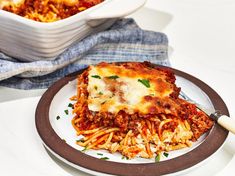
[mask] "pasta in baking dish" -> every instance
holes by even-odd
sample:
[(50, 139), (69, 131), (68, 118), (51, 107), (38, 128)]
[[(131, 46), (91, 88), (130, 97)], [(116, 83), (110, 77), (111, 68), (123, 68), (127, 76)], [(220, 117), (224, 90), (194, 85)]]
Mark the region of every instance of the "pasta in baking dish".
[(43, 22), (52, 22), (67, 18), (78, 13), (98, 4), (104, 1), (105, 0), (17, 0), (13, 1), (5, 0), (0, 0), (0, 10), (2, 7), (2, 9), (16, 14), (32, 20)]
[(136, 157), (151, 158), (162, 152), (175, 150), (191, 146), (201, 135), (209, 130), (213, 126), (213, 121), (205, 114), (201, 111), (197, 109), (195, 105), (185, 101), (179, 97), (180, 88), (175, 85), (175, 77), (173, 72), (167, 69), (156, 67), (147, 62), (140, 63), (136, 62), (130, 62), (128, 63), (101, 63), (95, 66), (91, 66), (78, 76), (77, 89), (77, 95), (71, 98), (77, 101), (73, 106), (74, 119), (73, 117), (72, 124), (77, 134), (84, 137), (76, 143), (88, 149), (104, 149), (110, 151), (111, 153), (118, 152), (130, 159)]

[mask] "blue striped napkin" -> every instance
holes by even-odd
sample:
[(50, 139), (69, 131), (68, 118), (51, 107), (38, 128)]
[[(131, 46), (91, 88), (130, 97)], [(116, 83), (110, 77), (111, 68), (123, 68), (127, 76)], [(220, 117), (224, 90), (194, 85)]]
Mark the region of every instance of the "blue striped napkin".
[(3, 53), (0, 52), (0, 86), (3, 86), (20, 89), (37, 89), (46, 88), (60, 78), (68, 74), (84, 68), (91, 64), (95, 64), (103, 61), (110, 62), (133, 61), (149, 61), (157, 64), (169, 66), (170, 64), (167, 56), (168, 46), (168, 40), (165, 34), (157, 32), (148, 31), (140, 29), (133, 19), (119, 19), (113, 26), (106, 30), (90, 36), (75, 44), (68, 49), (54, 60), (52, 61), (47, 61), (21, 62), (14, 58), (9, 57)]

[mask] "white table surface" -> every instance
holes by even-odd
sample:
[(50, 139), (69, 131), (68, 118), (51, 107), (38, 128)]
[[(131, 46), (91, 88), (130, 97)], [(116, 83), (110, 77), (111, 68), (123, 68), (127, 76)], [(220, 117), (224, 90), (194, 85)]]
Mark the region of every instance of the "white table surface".
[[(212, 87), (223, 99), (227, 105), (231, 116), (235, 117), (235, 62), (234, 52), (235, 50), (235, 0), (152, 0), (148, 0), (144, 8), (132, 15), (140, 26), (145, 29), (164, 32), (168, 36), (169, 42), (169, 57), (173, 67), (189, 73), (197, 77)], [(6, 106), (6, 102), (19, 99), (29, 97), (41, 96), (45, 90), (33, 90), (29, 91), (12, 89), (0, 87), (0, 102), (4, 102), (2, 105)], [(234, 156), (222, 172), (218, 175), (225, 175), (234, 169), (235, 161)], [(231, 143), (234, 143), (234, 138), (230, 136), (228, 142), (231, 144), (226, 147), (231, 153), (235, 153)], [(21, 101), (17, 101), (19, 107), (25, 108)]]

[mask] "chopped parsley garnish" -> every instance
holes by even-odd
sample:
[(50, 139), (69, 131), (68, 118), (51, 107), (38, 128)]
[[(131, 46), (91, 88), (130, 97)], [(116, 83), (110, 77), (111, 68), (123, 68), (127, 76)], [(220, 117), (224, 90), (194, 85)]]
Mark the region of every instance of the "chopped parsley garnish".
[(155, 162), (159, 162), (160, 160), (160, 154), (157, 154), (155, 158)]
[(75, 141), (78, 142), (84, 142), (84, 139), (82, 138), (78, 140)]
[(60, 116), (57, 116), (56, 119), (59, 120), (60, 118)]
[(73, 108), (73, 104), (71, 103), (69, 103), (68, 106), (69, 107)]
[(162, 154), (166, 157), (170, 156), (168, 155), (170, 154), (165, 152)]
[(99, 159), (103, 160), (108, 160), (110, 158), (106, 157), (103, 157)]
[(97, 93), (100, 95), (103, 95), (103, 93), (101, 92)]
[(84, 149), (80, 151), (85, 152), (87, 149), (88, 151), (87, 146), (86, 146), (83, 148)]
[(64, 110), (64, 111), (67, 116), (69, 112), (67, 111), (69, 110)]
[(123, 160), (124, 159), (128, 160), (130, 159), (125, 156), (122, 156), (121, 160), (122, 159)]
[(66, 144), (66, 140), (64, 139), (63, 140)]
[(101, 153), (96, 153), (98, 154), (96, 155), (103, 156), (103, 154)]
[(148, 88), (150, 88), (150, 84), (149, 80), (143, 79), (138, 79), (138, 82), (142, 83), (142, 84)]
[(97, 90), (99, 88), (96, 86), (94, 86), (94, 89)]
[(120, 77), (116, 75), (111, 76), (107, 77), (109, 79), (116, 79)]
[(90, 77), (100, 79), (102, 78), (98, 75), (93, 75)]

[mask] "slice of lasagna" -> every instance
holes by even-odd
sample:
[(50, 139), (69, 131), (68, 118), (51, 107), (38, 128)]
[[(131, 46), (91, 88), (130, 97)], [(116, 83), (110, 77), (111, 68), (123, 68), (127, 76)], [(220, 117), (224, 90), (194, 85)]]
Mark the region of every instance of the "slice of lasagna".
[(78, 83), (76, 99), (74, 106), (75, 117), (73, 119), (72, 123), (77, 132), (77, 135), (83, 135), (82, 140), (76, 142), (87, 149), (108, 149), (111, 153), (118, 152), (129, 158), (133, 158), (137, 156), (147, 158), (151, 158), (160, 152), (165, 151), (169, 151), (191, 146), (192, 142), (197, 140), (200, 136), (212, 127), (213, 121), (205, 114), (197, 109), (195, 105), (187, 102), (179, 97), (180, 88), (175, 85), (175, 78), (174, 73), (166, 69), (156, 67), (147, 62), (139, 63), (133, 62), (127, 63), (115, 63), (111, 64), (107, 63), (101, 63), (95, 66), (91, 66), (78, 77)]

